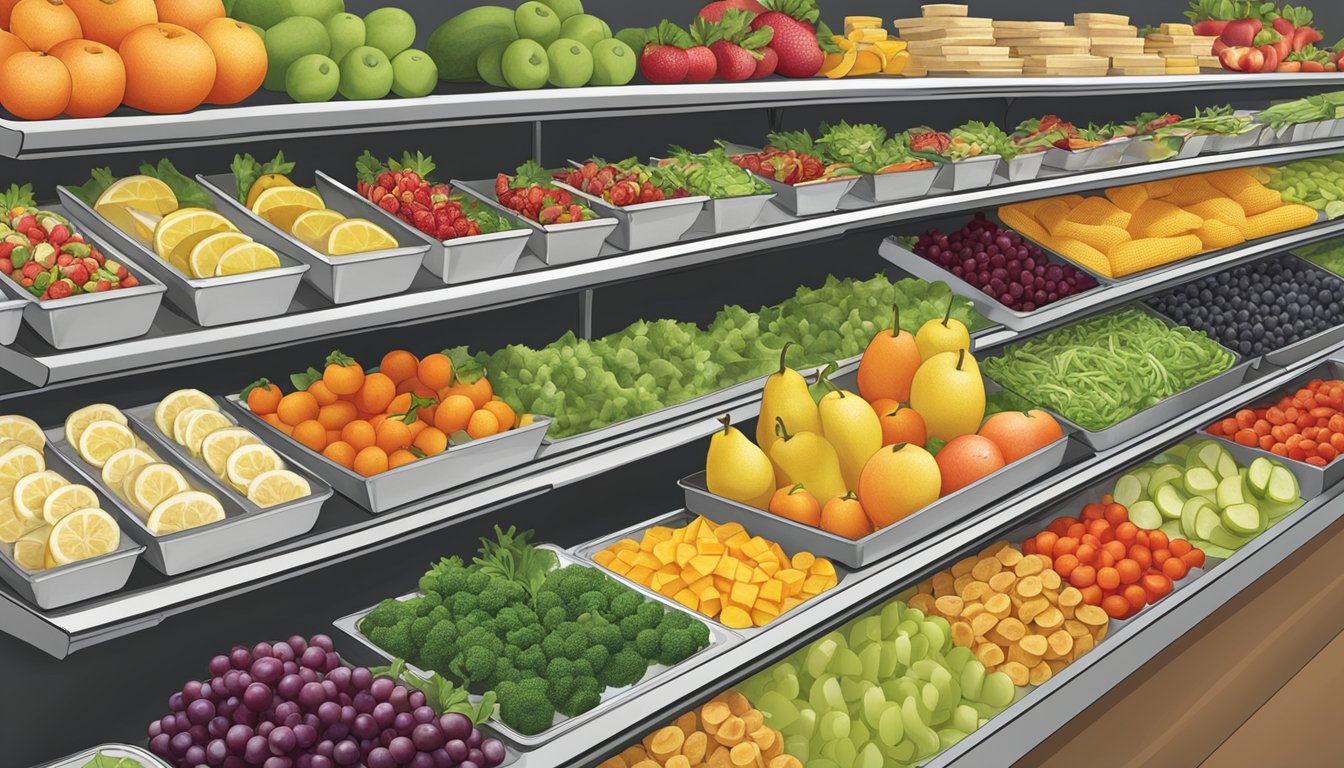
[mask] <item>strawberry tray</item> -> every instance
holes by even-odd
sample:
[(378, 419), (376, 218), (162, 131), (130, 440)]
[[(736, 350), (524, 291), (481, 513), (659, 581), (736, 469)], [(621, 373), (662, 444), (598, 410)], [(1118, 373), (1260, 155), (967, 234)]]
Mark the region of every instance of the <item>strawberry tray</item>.
[[(197, 174), (196, 179), (212, 197), (218, 209), (237, 225), (241, 231), (257, 241), (310, 267), (304, 279), (333, 303), (342, 304), (402, 293), (410, 287), (419, 269), (428, 245), (400, 230), (390, 230), (398, 244), (396, 248), (366, 253), (334, 257), (321, 253), (256, 215), (240, 202), (233, 192), (236, 185), (233, 173), (206, 175)], [(348, 217), (375, 220), (382, 211), (370, 202), (344, 196), (327, 180), (316, 178), (316, 188), (326, 206)]]
[(60, 200), (80, 228), (126, 252), (132, 253), (144, 269), (165, 285), (167, 301), (198, 325), (208, 327), (260, 319), (283, 314), (287, 311), (308, 267), (282, 252), (276, 251), (281, 263), (279, 268), (223, 277), (191, 278), (167, 263), (148, 248), (102, 216), (63, 186), (57, 186), (57, 192)]
[[(797, 184), (787, 184), (761, 174), (752, 172), (754, 176), (762, 180), (772, 188), (776, 195), (774, 202), (788, 212), (799, 217), (824, 214), (836, 211), (842, 200), (857, 184), (860, 176), (850, 176), (804, 182)], [(760, 153), (761, 148), (732, 143), (724, 143), (724, 149), (730, 154)]]
[[(108, 554), (41, 571), (31, 572), (19, 566), (13, 559), (14, 544), (0, 543), (0, 578), (24, 598), (43, 609), (50, 610), (114, 592), (121, 589), (129, 579), (136, 560), (146, 548), (128, 537), (123, 526), (118, 548)], [(46, 467), (72, 483), (82, 482), (82, 472), (49, 441), (43, 450)], [(116, 517), (115, 504), (97, 485), (92, 485), (101, 509)]]
[[(517, 217), (531, 232), (527, 245), (534, 255), (550, 266), (562, 265), (592, 260), (602, 255), (603, 245), (619, 222), (613, 218), (595, 218), (587, 221), (545, 225), (524, 217)], [(455, 188), (463, 191), (480, 202), (503, 214), (516, 215), (513, 211), (498, 202), (495, 192), (495, 180), (460, 181), (455, 179), (450, 184)]]
[[(506, 231), (440, 240), (424, 233), (375, 205), (382, 217), (374, 220), (390, 230), (400, 230), (408, 236), (424, 242), (428, 247), (423, 259), (423, 267), (446, 284), (456, 284), (504, 276), (514, 272), (527, 245), (530, 232), (518, 216), (503, 214), (513, 227)], [(338, 194), (359, 200), (364, 199), (354, 190), (319, 171), (315, 176)]]
[[(670, 198), (659, 201), (619, 206), (557, 180), (556, 185), (569, 191), (586, 202), (590, 208), (600, 215), (614, 219), (619, 223), (606, 240), (610, 245), (625, 251), (642, 250), (676, 242), (695, 224), (709, 199), (707, 196), (691, 196), (680, 198)], [(576, 167), (584, 165), (571, 160), (570, 164)]]

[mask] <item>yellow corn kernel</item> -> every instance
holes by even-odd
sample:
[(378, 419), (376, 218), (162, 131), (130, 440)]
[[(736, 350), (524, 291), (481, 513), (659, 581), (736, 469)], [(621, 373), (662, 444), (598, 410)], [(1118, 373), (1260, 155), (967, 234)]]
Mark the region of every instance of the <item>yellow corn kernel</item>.
[(1075, 239), (1092, 247), (1101, 253), (1106, 254), (1118, 245), (1131, 239), (1129, 232), (1116, 226), (1083, 224), (1065, 219), (1052, 233), (1057, 237)]
[(1248, 188), (1262, 186), (1258, 179), (1243, 169), (1227, 169), (1219, 171), (1203, 174), (1203, 178), (1225, 195), (1234, 199), (1243, 191)]
[(1195, 231), (1195, 235), (1200, 238), (1205, 250), (1214, 250), (1231, 247), (1244, 242), (1245, 238), (1241, 229), (1223, 221), (1211, 218), (1205, 220), (1203, 225)]
[(1279, 192), (1270, 189), (1261, 185), (1257, 181), (1255, 185), (1246, 187), (1238, 193), (1233, 195), (1233, 199), (1244, 209), (1248, 217), (1268, 212), (1285, 205)]
[(1108, 277), (1112, 277), (1112, 265), (1107, 255), (1080, 241), (1067, 238), (1050, 238), (1042, 243), (1049, 248), (1095, 273)]
[(1130, 219), (1130, 213), (1123, 210), (1105, 197), (1089, 197), (1072, 210), (1068, 217), (1069, 221), (1087, 225), (1102, 225), (1123, 228), (1127, 227)]
[(1127, 275), (1183, 259), (1201, 252), (1204, 246), (1201, 240), (1193, 234), (1187, 234), (1174, 237), (1157, 237), (1136, 239), (1123, 244), (1109, 255), (1115, 276)]
[(1147, 182), (1142, 185), (1145, 189), (1150, 200), (1160, 199), (1172, 194), (1175, 188), (1173, 182), (1169, 180), (1156, 180), (1158, 181)]
[(1020, 209), (1009, 206), (1003, 206), (998, 211), (1000, 219), (1011, 229), (1016, 231), (1025, 237), (1038, 242), (1042, 242), (1050, 235), (1039, 222), (1028, 213)]
[(1205, 219), (1215, 219), (1239, 228), (1245, 225), (1246, 219), (1246, 213), (1238, 203), (1230, 198), (1218, 196), (1201, 202), (1186, 206), (1186, 210)]
[(1317, 220), (1317, 212), (1308, 206), (1297, 204), (1288, 204), (1256, 215), (1248, 216), (1246, 233), (1247, 239), (1257, 239), (1307, 226)]
[(1055, 234), (1059, 225), (1066, 221), (1071, 211), (1070, 207), (1060, 200), (1053, 199), (1048, 201), (1038, 208), (1036, 214), (1037, 221), (1051, 234)]
[(1203, 222), (1201, 218), (1172, 204), (1157, 200), (1149, 200), (1141, 205), (1133, 212), (1128, 230), (1133, 238), (1160, 238), (1177, 236), (1199, 228)]
[(1120, 209), (1131, 213), (1149, 199), (1148, 190), (1141, 185), (1136, 184), (1110, 188), (1104, 191), (1106, 198), (1112, 202)]
[(1163, 198), (1163, 201), (1182, 207), (1186, 207), (1202, 201), (1221, 196), (1221, 192), (1200, 175), (1172, 179), (1173, 192)]

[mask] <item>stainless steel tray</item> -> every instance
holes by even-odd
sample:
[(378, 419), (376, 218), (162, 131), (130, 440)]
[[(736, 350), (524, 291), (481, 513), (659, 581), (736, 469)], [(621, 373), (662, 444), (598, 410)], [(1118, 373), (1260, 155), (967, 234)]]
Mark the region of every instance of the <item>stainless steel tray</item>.
[(1132, 163), (1160, 162), (1168, 160), (1185, 159), (1196, 156), (1201, 152), (1209, 136), (1200, 134), (1191, 134), (1184, 137), (1176, 154), (1164, 157), (1159, 155), (1159, 150), (1153, 136), (1146, 136), (1130, 140), (1121, 162)]
[[(589, 565), (600, 568), (606, 573), (647, 596), (661, 596), (655, 590), (597, 564), (592, 558), (595, 554), (624, 539), (639, 540), (645, 531), (655, 526), (684, 527), (699, 516), (694, 512), (683, 509), (657, 517), (569, 549), (571, 555)], [(761, 537), (779, 544), (790, 557), (801, 551), (807, 551), (808, 542), (796, 535), (788, 538), (774, 539)], [(727, 628), (717, 619), (692, 610), (698, 617), (744, 638), (752, 637), (770, 625), (740, 629)], [(841, 565), (833, 563), (836, 572), (837, 582), (836, 589), (850, 571)], [(801, 603), (805, 606), (815, 600), (824, 599), (825, 593)], [(756, 535), (748, 527), (747, 534)]]
[(886, 203), (922, 197), (929, 194), (940, 171), (940, 167), (936, 164), (928, 168), (879, 174), (868, 174), (861, 176), (852, 191), (855, 196), (865, 201), (875, 203)]
[(998, 155), (981, 155), (960, 160), (946, 162), (938, 166), (939, 173), (933, 184), (935, 189), (955, 192), (966, 191), (988, 187), (992, 183), (997, 168), (1002, 158)]
[(1093, 170), (1118, 164), (1123, 156), (1130, 141), (1129, 137), (1119, 137), (1093, 147), (1075, 150), (1070, 150), (1052, 146), (1045, 151), (1044, 165), (1050, 168), (1071, 171)]
[(369, 477), (362, 476), (305, 447), (258, 417), (234, 394), (224, 400), (237, 414), (241, 423), (260, 438), (364, 509), (375, 514), (441, 493), (451, 489), (530, 462), (536, 458), (545, 432), (552, 420), (538, 415), (533, 424), (451, 447), (442, 453)]
[[(1094, 291), (1112, 284), (1111, 279), (1095, 274), (1085, 267), (1042, 248), (1042, 253), (1050, 263), (1070, 267), (1093, 278), (1098, 286), (1051, 303), (1030, 312), (1014, 310), (935, 263), (907, 249), (893, 237), (888, 237), (879, 245), (879, 256), (911, 275), (930, 282), (942, 281), (948, 284), (953, 293), (969, 299), (977, 311), (991, 321), (1017, 331), (1030, 330), (1037, 326), (1040, 313), (1058, 306), (1081, 301), (1085, 303), (1092, 297)], [(1003, 229), (1011, 229), (994, 218)], [(1039, 247), (1033, 240), (1032, 246)]]
[[(118, 548), (109, 554), (38, 572), (28, 572), (13, 561), (13, 544), (0, 543), (0, 577), (21, 596), (44, 610), (50, 610), (121, 590), (129, 579), (137, 558), (146, 548), (126, 536), (126, 526), (121, 526), (122, 530)], [(84, 479), (77, 466), (52, 445), (50, 439), (43, 451), (47, 469), (55, 472), (72, 483), (79, 483)], [(117, 508), (114, 501), (96, 485), (90, 485), (99, 499), (99, 507), (115, 517)]]
[(100, 753), (116, 758), (127, 758), (137, 761), (145, 768), (171, 768), (164, 761), (141, 747), (123, 744), (109, 743), (75, 753), (66, 757), (44, 764), (37, 768), (83, 768)]
[(1259, 124), (1251, 123), (1243, 132), (1230, 135), (1207, 135), (1203, 149), (1203, 153), (1217, 153), (1246, 150), (1258, 145), (1265, 127)]
[[(504, 218), (512, 224), (513, 228), (505, 231), (439, 241), (385, 211), (374, 204), (382, 218), (374, 220), (390, 230), (400, 229), (407, 236), (424, 242), (428, 247), (423, 258), (423, 267), (448, 285), (503, 276), (513, 273), (526, 247), (530, 231), (516, 215), (503, 214)], [(357, 192), (319, 170), (315, 175), (334, 194), (358, 200), (364, 200)]]
[(1012, 182), (1013, 183), (1034, 180), (1039, 175), (1044, 163), (1046, 151), (1037, 151), (1024, 154), (1020, 154), (1010, 159), (1002, 159), (996, 170), (996, 177), (994, 183)]
[[(521, 734), (493, 717), (489, 725), (507, 741), (527, 749), (534, 748), (581, 724), (601, 716), (605, 712), (619, 705), (624, 698), (685, 665), (697, 663), (739, 642), (740, 636), (706, 620), (702, 615), (689, 611), (683, 606), (658, 594), (637, 590), (642, 595), (662, 605), (667, 609), (685, 614), (702, 623), (709, 629), (710, 639), (707, 646), (673, 667), (652, 665), (640, 681), (630, 686), (606, 689), (601, 696), (601, 703), (593, 709), (574, 717), (556, 714), (553, 726), (544, 732), (531, 736)], [(382, 659), (391, 662), (392, 658), (360, 633), (359, 624), (377, 605), (333, 621), (333, 625)], [(589, 563), (584, 562), (558, 547), (550, 545), (540, 546), (556, 553), (560, 567), (575, 565), (598, 569), (614, 579), (617, 575)], [(403, 601), (419, 596), (419, 591), (395, 598)], [(471, 701), (479, 701), (478, 697), (470, 695)], [(446, 677), (453, 678), (450, 672)]]
[(0, 345), (9, 345), (13, 343), (22, 324), (23, 316), (23, 311), (27, 303), (20, 299), (0, 300)]
[[(226, 215), (246, 234), (279, 253), (283, 253), (311, 267), (304, 277), (312, 286), (334, 303), (341, 304), (401, 293), (409, 288), (428, 248), (424, 242), (398, 230), (389, 230), (399, 243), (396, 249), (329, 258), (254, 214), (236, 198), (234, 191), (236, 184), (232, 173), (208, 175), (197, 174), (196, 179), (212, 197), (219, 210)], [(370, 202), (343, 196), (319, 178), (316, 189), (327, 207), (353, 218), (377, 219), (373, 211), (382, 211)]]
[(303, 276), (310, 268), (281, 251), (276, 251), (281, 263), (280, 268), (245, 274), (206, 278), (191, 278), (165, 262), (149, 249), (100, 215), (63, 186), (57, 186), (58, 197), (80, 227), (125, 252), (132, 253), (144, 269), (166, 286), (166, 300), (198, 325), (205, 327), (248, 321), (284, 314), (288, 310)]
[[(774, 192), (722, 198), (710, 198), (705, 202), (702, 212), (692, 227), (693, 231), (720, 234), (748, 229), (752, 227), (759, 218), (766, 205), (777, 196)], [(658, 165), (664, 161), (660, 157), (649, 157), (650, 165)]]
[(558, 181), (554, 183), (586, 201), (589, 207), (601, 216), (615, 219), (619, 224), (606, 239), (612, 246), (625, 251), (641, 250), (676, 242), (692, 227), (703, 211), (703, 205), (710, 200), (707, 196), (693, 196), (681, 198), (671, 198), (656, 202), (642, 203), (622, 207)]
[(498, 202), (495, 192), (495, 180), (462, 181), (454, 179), (450, 184), (498, 212), (516, 217), (530, 232), (528, 243), (529, 250), (546, 264), (553, 266), (592, 260), (600, 256), (604, 242), (619, 223), (614, 218), (596, 218), (586, 221), (561, 224), (544, 225), (516, 214)]
[[(795, 216), (803, 217), (833, 212), (839, 207), (841, 201), (859, 181), (860, 177), (852, 176), (804, 182), (796, 185), (783, 183), (762, 174), (752, 172), (754, 176), (765, 182), (775, 193), (774, 203)], [(763, 151), (758, 147), (724, 142), (724, 148), (730, 155), (756, 153)]]
[[(50, 346), (60, 350), (94, 346), (142, 336), (150, 329), (166, 290), (165, 286), (116, 248), (103, 241), (93, 242), (107, 258), (123, 265), (141, 284), (130, 288), (43, 301), (32, 295), (11, 278), (0, 276), (0, 292), (23, 302), (23, 318)], [(50, 205), (40, 208), (71, 220), (69, 212), (59, 205)]]

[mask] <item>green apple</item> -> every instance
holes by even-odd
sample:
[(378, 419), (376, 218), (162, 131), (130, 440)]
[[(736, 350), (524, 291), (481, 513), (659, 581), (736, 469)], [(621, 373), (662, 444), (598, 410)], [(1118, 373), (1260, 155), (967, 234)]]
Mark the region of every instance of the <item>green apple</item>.
[(340, 80), (340, 71), (336, 62), (329, 57), (319, 54), (310, 54), (300, 58), (289, 66), (286, 76), (286, 91), (293, 100), (300, 103), (323, 102), (331, 100), (338, 91)]
[(392, 59), (393, 75), (392, 91), (402, 97), (422, 97), (431, 94), (439, 81), (437, 67), (427, 53), (414, 49), (406, 49)]
[(381, 99), (390, 93), (394, 77), (393, 68), (389, 59), (380, 49), (369, 46), (361, 46), (350, 51), (340, 62), (340, 79), (339, 92), (350, 100), (370, 100)]

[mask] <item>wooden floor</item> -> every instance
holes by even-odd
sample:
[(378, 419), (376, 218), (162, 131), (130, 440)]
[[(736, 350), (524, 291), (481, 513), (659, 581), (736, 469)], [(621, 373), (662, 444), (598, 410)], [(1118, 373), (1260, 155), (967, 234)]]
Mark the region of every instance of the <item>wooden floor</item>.
[(1214, 768), (1338, 768), (1344, 765), (1344, 722), (1339, 694), (1344, 688), (1344, 522), (1340, 521), (1095, 703), (1017, 764), (1017, 768)]

